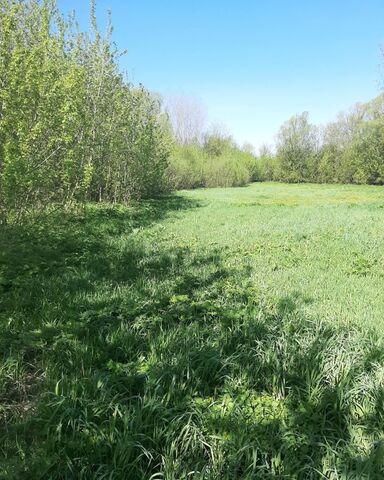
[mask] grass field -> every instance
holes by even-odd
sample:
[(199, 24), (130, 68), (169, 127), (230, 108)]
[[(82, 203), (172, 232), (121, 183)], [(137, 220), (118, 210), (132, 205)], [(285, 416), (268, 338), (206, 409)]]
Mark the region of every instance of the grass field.
[(0, 478), (15, 479), (318, 479), (384, 479), (384, 191), (381, 186), (291, 185), (264, 183), (241, 188), (186, 191), (131, 208), (88, 205), (84, 211), (51, 218), (51, 223), (32, 227), (9, 227), (0, 233), (0, 345), (2, 360), (0, 375)]

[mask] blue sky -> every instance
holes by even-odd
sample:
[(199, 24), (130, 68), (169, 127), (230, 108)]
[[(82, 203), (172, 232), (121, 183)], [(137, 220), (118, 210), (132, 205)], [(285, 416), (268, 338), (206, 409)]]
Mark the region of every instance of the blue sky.
[[(127, 48), (128, 52), (122, 61), (122, 67), (128, 72), (130, 79), (164, 95), (183, 94), (196, 96), (204, 104), (210, 121), (224, 123), (239, 143), (249, 141), (257, 146), (265, 142), (271, 143), (281, 123), (294, 114), (304, 111), (309, 111), (312, 122), (321, 124), (333, 119), (340, 110), (347, 108), (357, 101), (367, 101), (379, 93), (380, 45), (384, 45), (384, 0), (196, 0), (97, 0), (97, 15), (102, 26), (108, 9), (112, 10), (114, 29), (114, 40), (121, 49)], [(59, 0), (60, 9), (65, 12), (75, 9), (82, 27), (87, 28), (89, 0)]]

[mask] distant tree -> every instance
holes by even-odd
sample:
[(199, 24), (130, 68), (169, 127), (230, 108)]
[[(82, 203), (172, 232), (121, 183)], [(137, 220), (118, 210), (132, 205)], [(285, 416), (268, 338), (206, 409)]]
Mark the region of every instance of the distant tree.
[(370, 101), (365, 104), (366, 111), (365, 116), (365, 120), (369, 121), (370, 120), (376, 120), (383, 117), (384, 115), (384, 93), (382, 93)]
[[(376, 162), (380, 144), (381, 126), (384, 113), (384, 95), (382, 94), (367, 103), (357, 103), (345, 112), (339, 113), (337, 120), (326, 125), (322, 132), (321, 148), (319, 156), (319, 180), (326, 182), (337, 182), (348, 183), (352, 182), (365, 183), (374, 183), (378, 181), (374, 174), (368, 174), (369, 166)], [(368, 137), (372, 143), (367, 142)], [(364, 165), (360, 162), (364, 159)], [(364, 153), (362, 150), (364, 144)]]
[(343, 152), (337, 144), (333, 143), (329, 143), (321, 146), (319, 153), (319, 157), (317, 170), (318, 174), (317, 181), (324, 183), (332, 183), (341, 181), (342, 176), (340, 168), (343, 156)]
[(265, 181), (280, 180), (280, 171), (278, 158), (274, 154), (270, 145), (262, 144), (259, 148), (256, 164), (255, 168), (257, 172), (259, 181)]
[(253, 144), (249, 142), (244, 142), (241, 148), (242, 151), (249, 154), (254, 155), (255, 155), (255, 148)]
[(204, 129), (206, 117), (205, 109), (200, 101), (194, 97), (182, 95), (175, 96), (170, 96), (164, 99), (164, 110), (168, 116), (174, 138), (179, 145), (189, 145), (195, 143), (201, 143), (203, 139)]
[(271, 146), (265, 143), (259, 147), (258, 156), (259, 158), (266, 157), (272, 157), (273, 155)]
[(227, 128), (224, 125), (217, 123), (210, 125), (209, 131), (205, 133), (203, 143), (204, 149), (209, 156), (216, 157), (222, 155), (226, 150), (234, 146), (234, 142), (232, 137), (229, 133)]
[(281, 126), (277, 136), (277, 153), (280, 163), (282, 179), (289, 182), (299, 182), (313, 180), (315, 176), (318, 145), (318, 129), (309, 123), (308, 118), (308, 112), (303, 113), (292, 117)]
[(364, 124), (359, 135), (355, 137), (350, 146), (348, 153), (349, 165), (351, 165), (351, 179), (354, 183), (375, 184), (384, 184), (384, 119), (382, 118), (377, 120), (373, 120)]
[(342, 149), (348, 146), (358, 131), (367, 114), (367, 105), (357, 103), (347, 111), (339, 113), (336, 121), (330, 123), (323, 129), (323, 144), (335, 145)]

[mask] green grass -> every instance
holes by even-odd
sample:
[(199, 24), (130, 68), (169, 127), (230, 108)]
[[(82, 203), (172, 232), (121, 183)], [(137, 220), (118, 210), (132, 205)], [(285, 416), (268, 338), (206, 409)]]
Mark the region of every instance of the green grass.
[(58, 216), (43, 226), (8, 227), (0, 233), (0, 353), (0, 478), (13, 479), (322, 479), (384, 479), (384, 262), (384, 191), (381, 187), (267, 184), (238, 188), (187, 191), (130, 208), (89, 205), (85, 211)]

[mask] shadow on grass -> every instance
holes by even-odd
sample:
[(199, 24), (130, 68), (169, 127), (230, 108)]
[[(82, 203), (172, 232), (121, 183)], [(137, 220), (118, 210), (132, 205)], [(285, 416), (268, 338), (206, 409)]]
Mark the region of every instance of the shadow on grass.
[(246, 263), (229, 268), (225, 251), (162, 238), (154, 227), (161, 221), (199, 207), (197, 203), (176, 196), (150, 202), (131, 209), (104, 206), (90, 207), (85, 213), (68, 216), (41, 228), (17, 229), (3, 233), (1, 254), (2, 292), (0, 306), (2, 367), (0, 371), (1, 431), (1, 462), (6, 478), (98, 479), (195, 478), (207, 479), (284, 478), (312, 479), (323, 478), (383, 478), (383, 447), (384, 391), (380, 364), (384, 361), (384, 345), (370, 333), (353, 332), (306, 317), (301, 307), (312, 300), (297, 292), (269, 305), (251, 282), (249, 267)]

